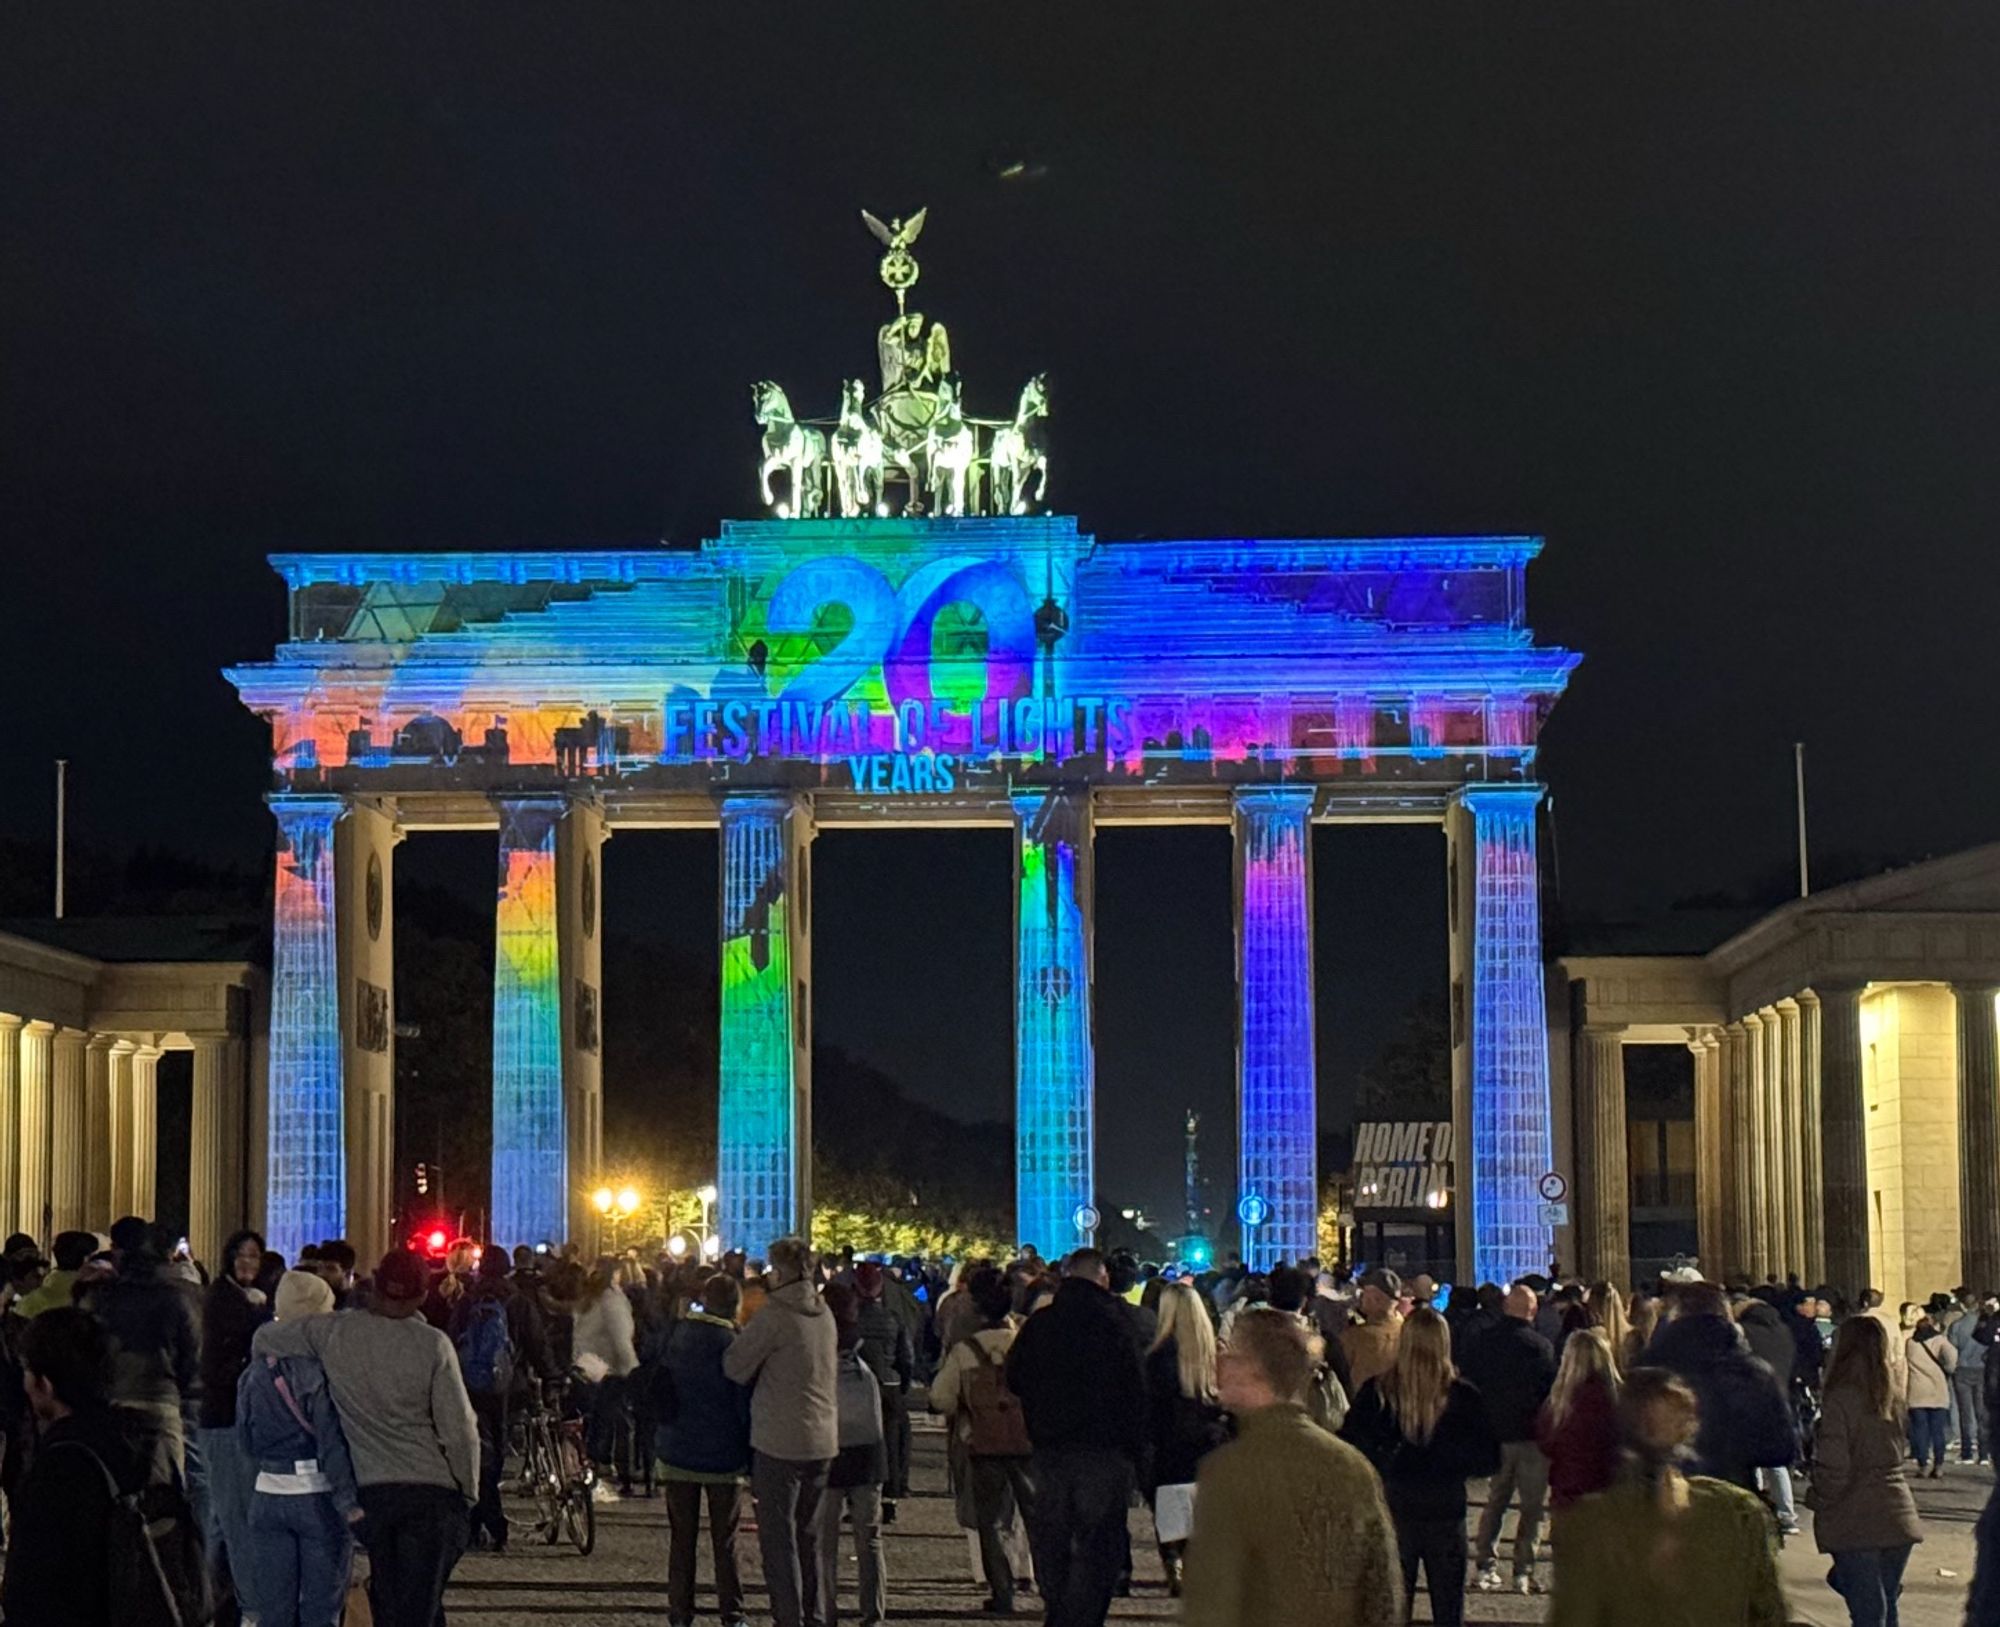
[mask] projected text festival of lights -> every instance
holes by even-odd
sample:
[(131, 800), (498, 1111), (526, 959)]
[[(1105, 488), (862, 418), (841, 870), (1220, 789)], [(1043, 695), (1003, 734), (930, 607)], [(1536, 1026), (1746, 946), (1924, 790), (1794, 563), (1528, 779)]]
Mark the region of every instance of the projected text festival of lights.
[[(271, 658), (228, 674), (271, 729), (279, 851), (272, 1017), (268, 1233), (281, 1250), (330, 1233), (386, 1238), (386, 1135), (357, 1128), (358, 1079), (394, 1088), (375, 1046), (389, 1045), (385, 849), (399, 830), (497, 829), (493, 1232), (504, 1243), (588, 1233), (599, 1155), (599, 1001), (596, 850), (606, 832), (719, 826), (722, 969), (717, 1225), (725, 1243), (757, 1252), (810, 1215), (811, 852), (816, 828), (960, 822), (1014, 831), (1017, 1231), (1049, 1257), (1088, 1237), (1097, 1214), (1092, 849), (1099, 825), (1225, 823), (1235, 831), (1238, 971), (1238, 1211), (1253, 1264), (1314, 1253), (1317, 1203), (1310, 833), (1319, 821), (1440, 821), (1450, 870), (1456, 1138), (1463, 1152), (1461, 1267), (1496, 1281), (1549, 1264), (1535, 1183), (1553, 1164), (1537, 891), (1535, 740), (1578, 657), (1536, 644), (1524, 610), (1531, 537), (1099, 542), (1062, 515), (975, 514), (732, 521), (698, 548), (276, 556), (290, 596), (290, 635)], [(373, 864), (369, 911), (338, 868)], [(1181, 1114), (1183, 1082), (1162, 1080), (1159, 1110)]]

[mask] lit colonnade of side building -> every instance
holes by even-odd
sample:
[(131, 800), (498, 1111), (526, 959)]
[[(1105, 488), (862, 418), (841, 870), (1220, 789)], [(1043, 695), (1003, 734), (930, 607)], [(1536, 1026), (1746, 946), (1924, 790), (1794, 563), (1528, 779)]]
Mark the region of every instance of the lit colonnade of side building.
[(160, 1069), (170, 1053), (192, 1053), (186, 1228), (195, 1258), (214, 1263), (225, 1236), (252, 1210), (263, 1182), (266, 978), (251, 949), (222, 925), (197, 919), (107, 918), (13, 923), (0, 936), (0, 1236), (23, 1232), (44, 1246), (64, 1230), (104, 1232), (123, 1215), (156, 1218), (158, 1207)]
[(1695, 1252), (1707, 1274), (1759, 1281), (1791, 1272), (1849, 1295), (1874, 1286), (1894, 1305), (1962, 1284), (2000, 1292), (2000, 1048), (1996, 1048), (1996, 993), (2000, 993), (2000, 845), (1991, 845), (1814, 893), (1743, 925), (1703, 954), (1589, 953), (1589, 944), (1556, 962), (1557, 1007), (1565, 1017), (1580, 1180), (1577, 1238), (1583, 1272), (1624, 1282), (1632, 1274), (1625, 1056), (1630, 1045), (1670, 1044), (1691, 1051)]
[(1524, 610), (1531, 537), (1097, 542), (1061, 516), (736, 521), (694, 549), (278, 557), (290, 594), (290, 636), (272, 657), (228, 674), (273, 731), (273, 807), (280, 833), (272, 992), (269, 1225), (275, 1247), (334, 1233), (387, 1242), (394, 1066), (391, 851), (405, 831), (497, 831), (493, 1232), (504, 1243), (591, 1234), (601, 1126), (599, 891), (601, 843), (617, 831), (719, 826), (721, 977), (718, 1231), (753, 1254), (810, 1218), (811, 850), (817, 829), (957, 824), (1014, 832), (1017, 1230), (1051, 1258), (1093, 1235), (1097, 1218), (1092, 848), (1098, 826), (1205, 822), (1234, 830), (1239, 994), (1237, 1207), (1253, 1263), (1314, 1252), (1317, 1211), (1310, 834), (1317, 822), (1433, 821), (1448, 871), (1463, 1268), (1495, 1279), (1546, 1267), (1554, 1242), (1535, 1185), (1566, 1153), (1567, 1111), (1551, 1099), (1538, 898), (1536, 740), (1578, 657), (1536, 643)]

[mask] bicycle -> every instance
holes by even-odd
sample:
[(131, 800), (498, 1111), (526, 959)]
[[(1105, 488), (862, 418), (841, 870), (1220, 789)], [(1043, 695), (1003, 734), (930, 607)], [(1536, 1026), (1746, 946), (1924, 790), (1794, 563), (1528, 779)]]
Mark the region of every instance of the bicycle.
[(557, 1380), (540, 1392), (525, 1421), (525, 1448), (522, 1478), (536, 1505), (539, 1518), (536, 1529), (551, 1547), (566, 1535), (582, 1557), (590, 1555), (595, 1545), (594, 1495), (596, 1472), (584, 1447), (584, 1419), (564, 1417), (568, 1380)]

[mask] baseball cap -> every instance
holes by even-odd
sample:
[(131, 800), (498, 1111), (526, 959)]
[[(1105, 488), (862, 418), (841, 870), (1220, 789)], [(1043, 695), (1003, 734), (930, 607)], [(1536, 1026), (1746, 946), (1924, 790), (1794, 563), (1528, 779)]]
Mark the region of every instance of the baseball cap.
[(406, 1248), (393, 1248), (384, 1255), (375, 1275), (375, 1291), (387, 1298), (401, 1301), (422, 1300), (429, 1290), (429, 1272), (424, 1260)]

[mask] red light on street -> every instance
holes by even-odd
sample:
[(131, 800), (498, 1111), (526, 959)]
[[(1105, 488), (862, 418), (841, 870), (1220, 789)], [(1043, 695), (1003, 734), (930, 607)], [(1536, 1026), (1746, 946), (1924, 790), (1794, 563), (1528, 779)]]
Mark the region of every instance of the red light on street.
[(440, 1253), (444, 1251), (448, 1241), (447, 1233), (440, 1228), (430, 1233), (427, 1240), (430, 1248), (434, 1253)]

